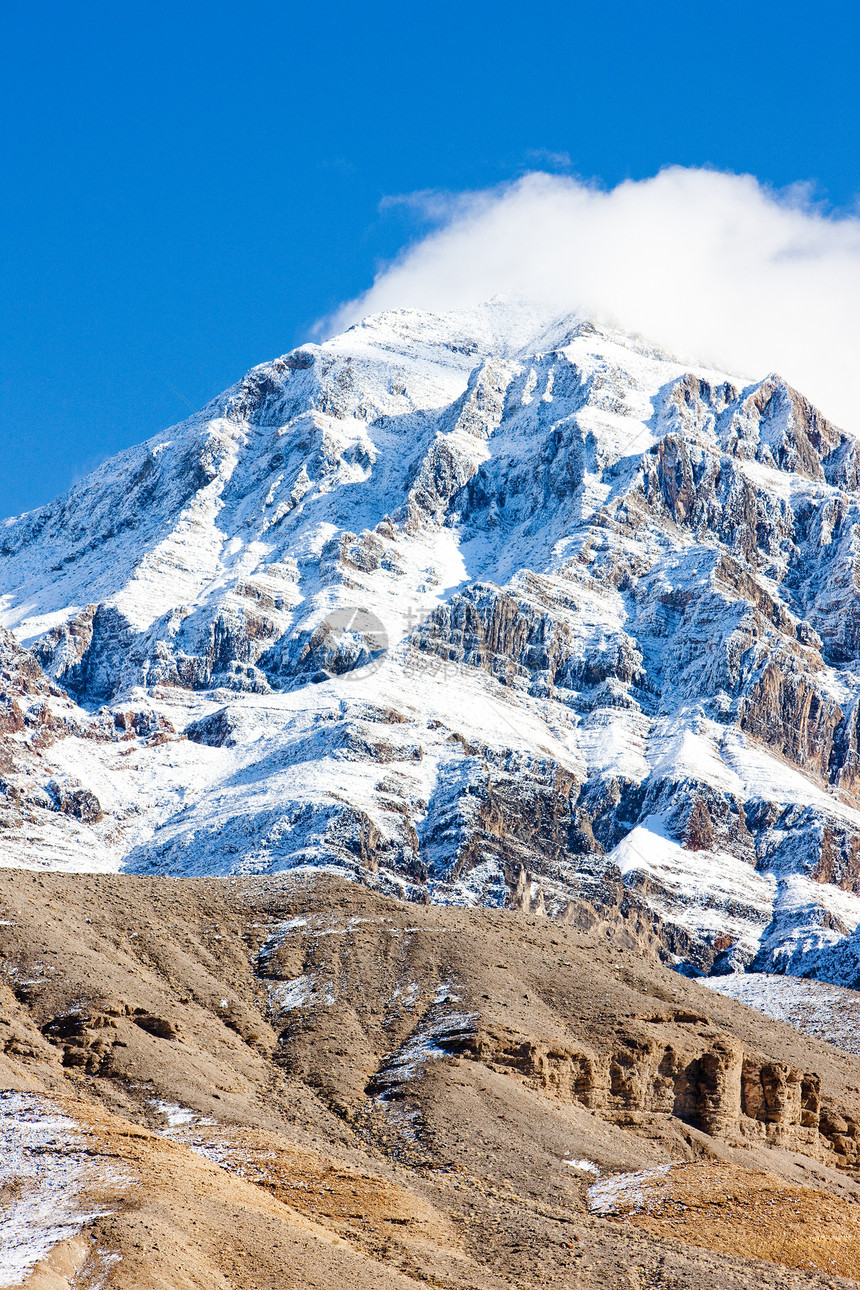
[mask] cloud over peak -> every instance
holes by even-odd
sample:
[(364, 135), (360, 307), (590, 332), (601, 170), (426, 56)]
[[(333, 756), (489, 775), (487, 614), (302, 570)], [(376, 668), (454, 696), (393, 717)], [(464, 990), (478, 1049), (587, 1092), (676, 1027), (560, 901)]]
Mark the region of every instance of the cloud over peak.
[(643, 334), (671, 350), (755, 378), (775, 369), (810, 397), (832, 420), (860, 435), (860, 219), (852, 214), (833, 216), (815, 207), (802, 185), (778, 194), (750, 176), (671, 166), (650, 179), (624, 182), (608, 192), (568, 176), (532, 173), (511, 184), (472, 194), (416, 194), (412, 201), (436, 227), (382, 270), (366, 294), (342, 307), (333, 323), (341, 328), (372, 312), (408, 307), (438, 310), (477, 304), (502, 292), (526, 296)]

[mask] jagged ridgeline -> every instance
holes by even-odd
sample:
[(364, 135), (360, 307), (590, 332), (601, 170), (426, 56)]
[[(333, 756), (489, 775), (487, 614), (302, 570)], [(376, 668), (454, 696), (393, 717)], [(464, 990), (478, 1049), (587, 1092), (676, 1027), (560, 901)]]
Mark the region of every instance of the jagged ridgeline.
[(174, 874), (254, 873), (327, 866), (412, 900), (523, 907), (592, 926), (623, 926), (632, 942), (690, 970), (787, 969), (853, 985), (860, 974), (860, 809), (858, 771), (858, 446), (776, 375), (754, 382), (683, 364), (639, 340), (518, 304), (495, 302), (470, 312), (390, 312), (260, 367), (185, 423), (111, 460), (52, 504), (1, 526), (2, 643), (2, 862), (20, 866)]

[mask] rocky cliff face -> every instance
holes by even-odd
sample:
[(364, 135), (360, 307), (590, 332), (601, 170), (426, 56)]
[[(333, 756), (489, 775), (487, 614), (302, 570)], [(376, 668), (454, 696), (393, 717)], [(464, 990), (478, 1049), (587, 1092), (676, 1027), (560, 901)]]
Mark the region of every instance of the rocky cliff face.
[(636, 942), (691, 970), (763, 969), (828, 975), (850, 985), (860, 911), (858, 445), (775, 375), (754, 383), (678, 362), (638, 340), (498, 301), (478, 310), (436, 317), (407, 310), (370, 319), (341, 336), (263, 365), (182, 426), (105, 464), (63, 498), (0, 528), (0, 602), (11, 636), (4, 637), (4, 859), (11, 864), (218, 874), (329, 866), (416, 901), (505, 904), (586, 922), (623, 924)]

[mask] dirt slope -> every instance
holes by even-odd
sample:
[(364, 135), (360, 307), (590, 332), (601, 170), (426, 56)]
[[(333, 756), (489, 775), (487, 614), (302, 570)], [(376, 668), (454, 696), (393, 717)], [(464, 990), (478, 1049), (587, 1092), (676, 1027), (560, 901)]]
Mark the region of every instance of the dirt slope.
[(39, 1290), (71, 1286), (147, 1290), (442, 1286), (457, 1290), (509, 1287), (781, 1287), (841, 1284), (860, 1274), (860, 1062), (590, 934), (513, 912), (404, 905), (335, 878), (184, 880), (58, 875), (0, 872), (0, 1087), (27, 1095), (0, 1094), (8, 1145), (0, 1194), (7, 1247), (52, 1175), (81, 1179), (67, 1228), (56, 1226), (27, 1282)]

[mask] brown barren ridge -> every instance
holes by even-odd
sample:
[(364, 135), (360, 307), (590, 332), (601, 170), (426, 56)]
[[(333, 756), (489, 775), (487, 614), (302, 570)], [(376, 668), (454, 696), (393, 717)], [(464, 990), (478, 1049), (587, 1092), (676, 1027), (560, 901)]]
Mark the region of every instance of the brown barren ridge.
[[(48, 1251), (25, 1284), (33, 1288), (226, 1289), (441, 1286), (454, 1290), (496, 1290), (502, 1287), (681, 1288), (841, 1286), (860, 1276), (860, 1066), (857, 1059), (767, 1019), (595, 934), (520, 913), (406, 905), (331, 877), (173, 880), (0, 872), (0, 1032), (2, 1088), (30, 1093), (35, 1109), (73, 1121), (68, 1151), (91, 1167), (80, 1212), (101, 1213)], [(7, 1217), (28, 1180), (21, 1178), (1, 1195)], [(67, 1149), (56, 1133), (51, 1151)]]

